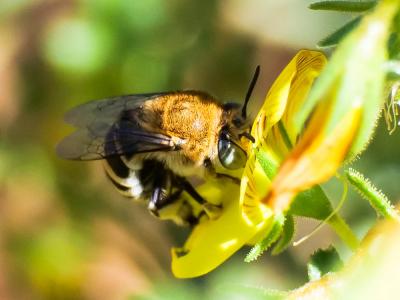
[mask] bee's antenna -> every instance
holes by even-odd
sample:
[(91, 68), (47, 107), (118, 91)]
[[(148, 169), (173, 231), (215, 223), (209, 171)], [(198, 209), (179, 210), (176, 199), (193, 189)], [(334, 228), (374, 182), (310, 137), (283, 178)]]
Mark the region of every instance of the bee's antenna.
[(247, 114), (247, 110), (246, 112), (248, 102), (249, 102), (252, 92), (257, 81), (260, 71), (260, 67), (259, 64), (256, 68), (256, 69), (249, 87), (246, 95), (242, 110), (242, 116), (245, 120)]

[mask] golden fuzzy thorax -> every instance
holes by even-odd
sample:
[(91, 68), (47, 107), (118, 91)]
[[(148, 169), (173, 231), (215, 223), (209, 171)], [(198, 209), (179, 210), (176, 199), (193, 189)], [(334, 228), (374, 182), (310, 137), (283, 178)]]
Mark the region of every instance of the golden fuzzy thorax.
[(141, 109), (139, 118), (141, 126), (150, 132), (156, 132), (165, 134), (171, 137), (175, 144), (179, 144), (180, 150), (171, 152), (158, 152), (146, 156), (154, 157), (165, 162), (171, 170), (181, 175), (191, 175), (196, 174), (201, 176), (199, 167), (201, 167), (207, 158), (214, 162), (218, 157), (218, 135), (223, 124), (223, 107), (207, 94), (199, 92), (178, 92), (159, 97), (157, 100), (152, 100), (145, 102)]

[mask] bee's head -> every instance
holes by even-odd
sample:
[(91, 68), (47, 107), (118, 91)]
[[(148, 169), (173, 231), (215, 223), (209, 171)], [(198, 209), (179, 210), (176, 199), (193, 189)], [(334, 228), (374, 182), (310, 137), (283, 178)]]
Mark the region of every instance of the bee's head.
[(218, 154), (221, 164), (228, 169), (238, 169), (244, 167), (247, 159), (246, 151), (241, 147), (241, 143), (240, 141), (242, 137), (246, 138), (252, 142), (254, 142), (254, 137), (250, 135), (251, 127), (247, 118), (247, 105), (250, 99), (250, 97), (260, 72), (260, 67), (257, 65), (254, 75), (247, 92), (243, 106), (236, 103), (228, 103), (224, 105), (225, 119), (224, 123), (219, 134), (218, 145)]

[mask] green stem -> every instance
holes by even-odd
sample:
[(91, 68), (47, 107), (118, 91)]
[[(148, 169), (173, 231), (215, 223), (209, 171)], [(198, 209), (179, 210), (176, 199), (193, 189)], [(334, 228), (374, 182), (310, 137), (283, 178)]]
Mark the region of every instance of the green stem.
[(358, 239), (347, 224), (345, 222), (339, 215), (334, 215), (328, 220), (328, 224), (333, 228), (338, 235), (345, 243), (349, 248), (353, 250), (353, 251), (357, 249), (360, 243)]

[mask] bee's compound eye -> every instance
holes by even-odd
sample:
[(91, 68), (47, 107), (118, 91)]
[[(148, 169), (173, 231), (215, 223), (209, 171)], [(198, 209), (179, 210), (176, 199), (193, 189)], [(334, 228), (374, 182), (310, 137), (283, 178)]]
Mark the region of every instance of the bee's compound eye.
[(221, 136), (218, 142), (218, 153), (219, 159), (221, 163), (225, 168), (233, 170), (235, 169), (244, 168), (247, 158), (245, 151), (233, 142), (228, 139), (227, 137)]

